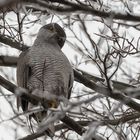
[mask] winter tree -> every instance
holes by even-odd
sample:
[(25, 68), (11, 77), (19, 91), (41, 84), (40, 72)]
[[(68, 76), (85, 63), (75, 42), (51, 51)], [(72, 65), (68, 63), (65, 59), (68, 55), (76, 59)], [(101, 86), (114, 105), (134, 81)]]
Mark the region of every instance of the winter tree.
[[(57, 140), (82, 140), (140, 140), (139, 131), (140, 106), (139, 101), (140, 98), (139, 93), (140, 67), (139, 63), (140, 39), (140, 15), (140, 4), (139, 0), (55, 0), (2, 0), (0, 3), (0, 86), (1, 84), (0, 93), (0, 140), (13, 140), (18, 139), (23, 140), (44, 139), (50, 139), (45, 133), (45, 126), (52, 121), (55, 122), (55, 135), (52, 139)], [(67, 102), (67, 106), (63, 105), (56, 109), (51, 108), (55, 115), (50, 122), (44, 122), (43, 127), (39, 126), (32, 120), (31, 123), (27, 120), (27, 116), (32, 113), (41, 109), (46, 109), (41, 104), (42, 100), (21, 90), (25, 90), (17, 86), (16, 77), (16, 67), (19, 54), (23, 51), (27, 50), (33, 43), (40, 28), (40, 27), (49, 23), (57, 23), (65, 30), (67, 37), (64, 48), (62, 50), (68, 58), (73, 68), (75, 80), (70, 100), (66, 101), (62, 98), (62, 102)], [(39, 107), (23, 113), (21, 109), (18, 110), (16, 106), (16, 98), (19, 96), (23, 96), (31, 103), (39, 104)]]

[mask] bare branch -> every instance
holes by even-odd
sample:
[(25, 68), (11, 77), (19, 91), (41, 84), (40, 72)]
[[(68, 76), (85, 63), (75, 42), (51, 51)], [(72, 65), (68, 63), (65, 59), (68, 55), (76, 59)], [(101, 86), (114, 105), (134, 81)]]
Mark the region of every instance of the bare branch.
[(16, 67), (17, 63), (17, 57), (7, 56), (0, 56), (0, 66), (5, 66), (12, 67)]
[(15, 91), (17, 87), (17, 86), (7, 80), (0, 75), (0, 85), (4, 87), (6, 89), (13, 93), (15, 93)]
[(5, 1), (0, 1), (0, 12), (3, 12), (10, 11), (15, 7), (18, 0), (7, 0)]
[[(82, 76), (79, 72), (75, 71), (74, 72), (75, 78), (79, 80), (77, 81), (80, 82), (86, 86), (87, 87), (88, 87), (93, 90), (106, 96), (108, 96), (116, 100), (118, 100), (137, 111), (140, 111), (140, 104), (134, 101), (133, 99), (118, 91), (116, 90), (112, 92), (114, 93), (110, 93), (110, 89), (109, 91), (108, 88), (101, 86), (98, 85), (92, 81), (88, 80), (86, 77)], [(1, 76), (0, 75), (0, 80), (1, 80), (0, 84), (5, 88), (8, 90), (10, 90), (12, 92), (14, 91), (16, 87), (15, 85), (10, 83), (10, 82), (6, 80)], [(135, 93), (137, 96), (137, 92), (138, 93), (140, 89), (137, 89), (136, 92), (132, 89), (133, 93)], [(131, 94), (131, 93), (132, 92), (128, 93)]]
[(0, 35), (0, 42), (4, 44), (12, 47), (22, 51), (27, 49), (28, 47), (28, 46), (21, 44), (18, 42), (16, 42), (9, 38), (4, 36), (5, 35)]
[[(60, 120), (63, 122), (76, 132), (81, 135), (82, 135), (82, 134), (85, 130), (84, 128), (77, 123), (72, 119), (66, 116)], [(5, 79), (1, 76), (0, 77), (0, 85), (2, 86), (13, 93), (16, 93), (16, 91), (18, 88), (18, 87)], [(22, 96), (34, 104), (38, 104), (38, 103), (43, 101), (44, 102), (42, 98), (38, 97), (34, 96), (36, 95), (28, 94), (24, 92), (25, 93), (23, 93), (19, 96)], [(44, 131), (45, 132), (40, 132), (42, 136), (42, 133), (46, 132)], [(40, 134), (37, 134), (37, 136), (40, 136)], [(34, 139), (34, 136), (33, 137)]]
[[(71, 129), (78, 133), (80, 135), (82, 135), (85, 131), (81, 125), (78, 125), (80, 124), (67, 116), (66, 116), (62, 119), (60, 120), (64, 123), (66, 124), (58, 125), (54, 128), (56, 128), (56, 131), (60, 130), (60, 126), (62, 130), (62, 127)], [(43, 131), (38, 131), (40, 132), (37, 132), (33, 134), (32, 134), (18, 140), (32, 140), (40, 137), (44, 135), (45, 135), (45, 131), (41, 132)], [(89, 122), (87, 121), (84, 123), (82, 123), (88, 125)], [(75, 131), (74, 129), (75, 127)], [(94, 138), (93, 140), (95, 140)]]
[[(81, 77), (86, 77), (87, 80), (91, 82), (91, 80), (96, 83), (97, 82), (102, 82), (106, 81), (102, 78), (95, 76), (92, 75), (82, 70), (77, 69), (79, 70), (78, 71), (74, 70), (75, 74), (75, 80), (78, 82), (82, 83), (86, 86), (84, 83), (87, 83), (83, 81), (85, 80), (80, 80), (84, 78)], [(9, 66), (16, 67), (18, 58), (13, 56), (0, 56), (0, 66)], [(122, 91), (128, 88), (133, 88), (131, 89), (135, 88), (136, 91), (136, 87), (132, 85), (126, 83), (120, 82), (113, 80), (112, 81), (113, 85), (112, 85), (115, 90), (122, 90)], [(95, 88), (94, 90), (96, 91), (100, 93), (100, 92), (103, 93), (100, 91), (98, 91), (98, 90), (97, 86), (98, 87), (95, 83), (94, 87), (95, 86)], [(137, 99), (139, 99), (140, 98), (138, 94), (136, 95), (138, 96), (133, 96), (133, 94), (131, 94), (131, 96), (132, 96)], [(129, 96), (130, 94), (127, 94), (127, 91), (125, 94)], [(25, 48), (27, 48), (26, 45)], [(93, 87), (91, 88), (92, 90), (93, 88)], [(96, 90), (95, 89), (97, 88), (97, 90)], [(104, 87), (103, 90), (105, 89)], [(135, 95), (135, 92), (134, 93)]]
[(90, 14), (96, 16), (98, 16), (104, 18), (111, 17), (109, 16), (113, 17), (113, 19), (127, 20), (130, 21), (140, 21), (140, 16), (132, 15), (128, 14), (130, 13), (121, 14), (123, 13), (108, 12), (104, 10), (100, 11), (102, 10), (93, 9), (95, 8), (89, 6), (85, 4), (82, 5), (78, 3), (76, 3), (69, 1), (64, 0), (62, 1), (53, 1), (57, 3), (57, 4), (61, 4), (60, 6), (56, 6), (51, 0), (45, 1), (41, 2), (43, 1), (33, 0), (23, 0), (23, 3), (24, 1), (26, 5), (31, 5), (35, 7), (41, 7), (40, 10), (47, 10), (47, 9), (61, 13), (67, 13), (69, 14), (74, 12), (78, 14), (79, 12), (85, 14)]

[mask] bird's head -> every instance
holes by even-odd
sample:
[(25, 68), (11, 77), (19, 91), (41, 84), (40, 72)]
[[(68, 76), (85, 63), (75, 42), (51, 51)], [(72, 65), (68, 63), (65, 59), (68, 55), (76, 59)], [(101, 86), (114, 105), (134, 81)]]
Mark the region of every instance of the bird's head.
[(45, 25), (42, 27), (41, 28), (39, 31), (38, 36), (39, 36), (47, 41), (56, 41), (60, 47), (61, 48), (62, 48), (64, 44), (66, 39), (66, 35), (63, 29), (56, 23), (51, 23), (46, 25)]

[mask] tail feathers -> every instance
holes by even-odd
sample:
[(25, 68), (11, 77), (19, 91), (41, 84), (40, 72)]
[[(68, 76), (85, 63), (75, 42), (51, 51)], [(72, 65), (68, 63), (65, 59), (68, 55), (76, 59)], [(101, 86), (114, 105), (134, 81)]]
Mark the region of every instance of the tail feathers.
[[(49, 119), (52, 119), (53, 115), (53, 113), (52, 112), (48, 110), (46, 112), (45, 110), (43, 111), (32, 113), (30, 116), (29, 114), (30, 122), (32, 117), (37, 123), (39, 127), (38, 130), (40, 131), (44, 130), (43, 131), (45, 130), (45, 132), (49, 137), (53, 137), (55, 134), (55, 129), (54, 122), (47, 123), (49, 124), (47, 125), (46, 121), (49, 121)], [(31, 108), (34, 106), (32, 104), (28, 104), (30, 105), (30, 109)], [(46, 122), (46, 126), (45, 124)]]
[[(32, 128), (32, 132), (34, 133), (33, 128), (33, 126), (31, 122), (32, 117), (38, 124), (39, 125), (41, 125), (43, 122), (43, 120), (40, 116), (41, 113), (43, 118), (45, 117), (43, 117), (44, 113), (42, 112), (43, 113), (40, 112), (38, 113), (34, 113), (30, 115), (29, 116), (30, 128)], [(53, 137), (55, 134), (55, 128), (54, 123), (52, 123), (48, 125), (46, 131), (45, 129), (45, 133), (50, 137)], [(39, 129), (40, 129), (40, 128), (39, 127)]]

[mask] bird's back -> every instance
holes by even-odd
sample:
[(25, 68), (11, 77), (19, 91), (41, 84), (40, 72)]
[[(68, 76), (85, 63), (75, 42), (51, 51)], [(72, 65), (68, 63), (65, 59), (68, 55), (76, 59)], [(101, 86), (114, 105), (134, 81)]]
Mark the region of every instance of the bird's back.
[(61, 50), (57, 49), (53, 46), (52, 47), (50, 43), (49, 45), (48, 43), (49, 47), (45, 44), (43, 47), (43, 45), (40, 47), (32, 47), (30, 51), (29, 50), (29, 54), (30, 52), (32, 57), (29, 60), (29, 65), (31, 68), (31, 77), (29, 78), (28, 87), (31, 91), (35, 89), (39, 89), (42, 91), (47, 91), (51, 94), (55, 94), (55, 95), (59, 96), (63, 94), (63, 96), (67, 97), (68, 92), (70, 84), (70, 79), (73, 80), (73, 74), (72, 68), (68, 60)]

